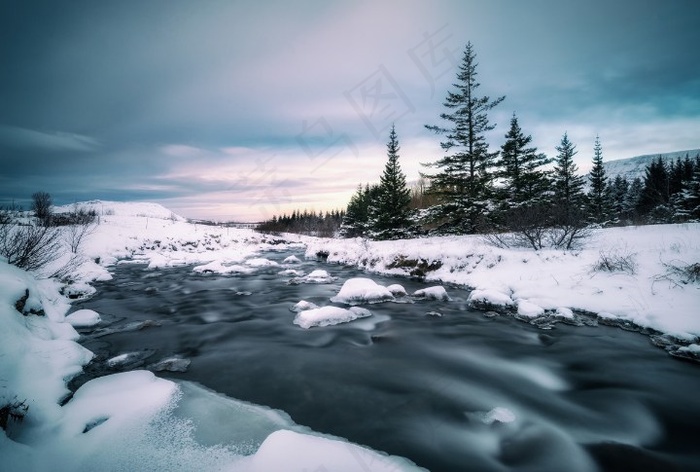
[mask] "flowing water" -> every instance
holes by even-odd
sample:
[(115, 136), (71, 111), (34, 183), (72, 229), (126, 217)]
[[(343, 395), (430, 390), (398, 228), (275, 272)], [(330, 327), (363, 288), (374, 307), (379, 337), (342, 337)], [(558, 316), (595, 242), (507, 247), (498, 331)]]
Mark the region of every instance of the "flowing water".
[[(367, 306), (375, 316), (335, 326), (302, 329), (294, 324), (290, 307), (302, 299), (326, 306), (348, 277), (366, 276), (383, 285), (401, 283), (409, 293), (429, 285), (417, 281), (368, 275), (356, 269), (307, 261), (293, 267), (307, 272), (322, 267), (339, 279), (329, 284), (289, 284), (290, 276), (279, 274), (283, 267), (259, 268), (253, 274), (228, 276), (194, 274), (191, 267), (150, 270), (141, 265), (124, 264), (115, 267), (113, 280), (96, 284), (97, 295), (75, 307), (98, 310), (104, 321), (97, 330), (84, 332), (82, 343), (98, 356), (74, 386), (96, 375), (148, 366), (173, 355), (192, 361), (186, 372), (158, 372), (164, 377), (194, 381), (228, 396), (286, 411), (297, 423), (393, 454), (407, 457), (432, 471), (493, 470), (567, 471), (572, 470), (700, 470), (700, 453), (696, 447), (700, 431), (700, 366), (673, 359), (643, 336), (611, 327), (577, 327), (560, 324), (546, 331), (506, 316), (487, 316), (466, 307), (467, 291), (448, 286), (451, 301), (409, 299)], [(123, 353), (133, 353), (126, 363), (108, 365), (106, 360)], [(264, 254), (279, 263), (292, 252), (281, 251)]]

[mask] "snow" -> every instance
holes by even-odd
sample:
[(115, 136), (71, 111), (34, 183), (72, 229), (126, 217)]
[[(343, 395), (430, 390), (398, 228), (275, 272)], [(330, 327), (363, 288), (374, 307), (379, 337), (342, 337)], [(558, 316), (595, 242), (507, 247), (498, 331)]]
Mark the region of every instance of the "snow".
[(293, 306), (290, 310), (297, 313), (308, 310), (316, 309), (319, 308), (315, 303), (309, 302), (305, 300), (301, 300)]
[[(427, 282), (449, 283), (473, 289), (467, 301), (474, 308), (485, 309), (516, 310), (518, 306), (523, 306), (523, 313), (534, 314), (541, 308), (546, 313), (566, 317), (570, 310), (594, 314), (606, 313), (616, 320), (655, 330), (691, 342), (700, 336), (700, 318), (696, 314), (700, 299), (700, 286), (696, 283), (684, 283), (669, 269), (670, 265), (683, 267), (700, 261), (700, 223), (625, 227), (596, 230), (583, 248), (573, 251), (546, 249), (536, 251), (518, 248), (496, 248), (480, 236), (446, 236), (394, 241), (368, 241), (357, 238), (344, 240), (335, 239), (305, 238), (307, 259), (321, 251), (329, 253), (328, 262), (356, 266), (372, 273), (409, 276), (418, 265), (409, 265), (406, 261), (422, 261)], [(637, 265), (636, 273), (593, 271), (601, 253), (624, 256), (631, 254)]]
[(301, 260), (297, 257), (295, 255), (291, 255), (284, 259), (283, 262), (285, 264), (294, 264), (301, 263)]
[(386, 287), (392, 295), (397, 296), (404, 296), (408, 295), (406, 290), (402, 285), (398, 284), (392, 284)]
[(82, 309), (74, 312), (66, 316), (66, 322), (67, 322), (74, 327), (91, 327), (96, 325), (100, 323), (101, 319), (99, 314), (93, 310), (87, 309)]
[(293, 323), (305, 329), (313, 327), (321, 327), (334, 325), (342, 323), (346, 323), (361, 318), (368, 317), (372, 315), (370, 311), (359, 307), (352, 307), (348, 309), (332, 306), (325, 306), (320, 308), (314, 308), (298, 312), (293, 321)]
[[(285, 413), (223, 397), (190, 383), (178, 383), (156, 377), (152, 372), (138, 370), (99, 377), (83, 384), (64, 405), (69, 393), (66, 385), (94, 356), (74, 341), (79, 336), (65, 315), (70, 306), (59, 291), (62, 285), (49, 280), (38, 281), (31, 275), (0, 261), (0, 377), (3, 387), (0, 391), (0, 405), (18, 402), (27, 407), (22, 423), (10, 422), (0, 437), (0, 453), (3, 470), (144, 470), (170, 472), (195, 470), (245, 472), (280, 470), (292, 471), (327, 470), (411, 471), (420, 469), (407, 460), (382, 454), (339, 438), (323, 435), (295, 424)], [(108, 364), (115, 366), (147, 357), (152, 353), (146, 350), (125, 353), (107, 360)], [(181, 371), (187, 368), (189, 360), (171, 357), (154, 364), (166, 370)], [(72, 313), (73, 322), (95, 321), (100, 315), (88, 309)], [(343, 309), (355, 318), (371, 315), (362, 308)]]
[(415, 297), (428, 299), (433, 300), (450, 301), (451, 299), (443, 286), (434, 286), (418, 290), (414, 292), (413, 296)]
[[(280, 240), (248, 230), (190, 224), (160, 205), (139, 203), (88, 202), (100, 219), (75, 258), (66, 253), (42, 274), (30, 274), (0, 261), (0, 406), (19, 400), (29, 407), (22, 425), (9, 425), (7, 434), (0, 434), (1, 466), (10, 470), (221, 470), (244, 471), (269, 470), (417, 470), (407, 460), (391, 457), (297, 426), (283, 413), (219, 396), (193, 385), (160, 379), (143, 370), (111, 375), (85, 383), (70, 400), (66, 385), (94, 356), (75, 341), (80, 337), (74, 326), (87, 327), (99, 322), (99, 313), (71, 312), (71, 301), (94, 294), (91, 281), (109, 279), (108, 266), (125, 261), (144, 264), (152, 270), (189, 264), (196, 273), (235, 274), (280, 265), (259, 255), (265, 250), (305, 250), (306, 259), (321, 251), (329, 253), (328, 262), (356, 266), (373, 273), (408, 277), (419, 265), (427, 283), (458, 285), (472, 290), (466, 302), (472, 307), (505, 311), (529, 319), (544, 315), (572, 319), (584, 312), (608, 321), (631, 323), (686, 341), (677, 352), (700, 355), (700, 285), (683, 280), (671, 267), (683, 267), (700, 261), (700, 223), (601, 229), (577, 251), (509, 249), (496, 248), (478, 236), (431, 237), (398, 241), (341, 240), (304, 237), (279, 245)], [(295, 324), (305, 329), (349, 322), (359, 329), (370, 329), (390, 317), (357, 307), (318, 306), (302, 301), (293, 307)], [(330, 301), (350, 305), (388, 301), (405, 294), (396, 283), (386, 288), (366, 277), (348, 280)], [(637, 272), (604, 272), (593, 270), (601, 253), (633, 256)], [(568, 388), (563, 380), (536, 367), (518, 363), (518, 372), (539, 385), (558, 390)], [(481, 419), (489, 424), (517, 422), (517, 414), (503, 406), (482, 413)], [(323, 269), (304, 276), (291, 272), (291, 283), (331, 283), (336, 279)], [(166, 358), (154, 363), (166, 370), (187, 369), (188, 359)], [(152, 355), (144, 350), (110, 359), (114, 366)], [(442, 286), (423, 290), (422, 296), (448, 296)], [(45, 278), (48, 273), (64, 268), (69, 276), (61, 280)]]
[(368, 278), (359, 277), (349, 279), (345, 282), (336, 296), (331, 298), (331, 302), (353, 305), (379, 303), (395, 299), (392, 293), (385, 287), (380, 285)]

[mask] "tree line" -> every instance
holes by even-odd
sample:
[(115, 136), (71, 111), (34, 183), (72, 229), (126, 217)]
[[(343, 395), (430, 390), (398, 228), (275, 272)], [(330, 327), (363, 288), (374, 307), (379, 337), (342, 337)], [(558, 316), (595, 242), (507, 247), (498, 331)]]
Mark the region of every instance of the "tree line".
[(442, 137), (440, 145), (444, 155), (435, 161), (424, 164), (425, 172), (421, 173), (421, 185), (411, 193), (399, 164), (399, 143), (396, 130), (392, 125), (387, 146), (387, 162), (378, 184), (360, 185), (351, 199), (337, 229), (339, 235), (347, 237), (361, 236), (376, 239), (394, 239), (423, 234), (487, 234), (500, 244), (522, 244), (538, 249), (545, 246), (572, 248), (593, 226), (690, 221), (700, 219), (700, 157), (680, 159), (667, 166), (660, 157), (646, 167), (644, 177), (630, 182), (619, 176), (609, 181), (603, 165), (603, 148), (600, 138), (596, 137), (593, 148), (592, 168), (587, 181), (580, 173), (573, 157), (579, 152), (565, 131), (552, 159), (532, 146), (532, 136), (524, 132), (515, 113), (499, 150), (491, 150), (485, 136), (496, 127), (489, 122), (488, 113), (505, 100), (504, 96), (493, 98), (479, 94), (476, 56), (472, 44), (468, 42), (459, 68), (453, 90), (449, 91), (443, 104), (445, 108), (438, 125), (426, 125), (427, 129)]

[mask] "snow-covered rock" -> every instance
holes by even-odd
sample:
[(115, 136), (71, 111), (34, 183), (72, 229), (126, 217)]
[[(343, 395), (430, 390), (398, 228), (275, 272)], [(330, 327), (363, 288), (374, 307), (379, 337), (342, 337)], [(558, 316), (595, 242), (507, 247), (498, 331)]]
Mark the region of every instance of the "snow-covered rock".
[(402, 285), (398, 284), (392, 284), (386, 287), (392, 295), (397, 296), (404, 296), (408, 295), (406, 290)]
[(301, 261), (297, 256), (293, 255), (289, 256), (283, 260), (283, 263), (288, 264), (294, 264), (301, 263)]
[(451, 299), (443, 286), (434, 286), (418, 290), (414, 292), (413, 296), (415, 297), (428, 299), (433, 300), (450, 301)]
[(543, 315), (545, 311), (542, 307), (539, 306), (526, 300), (517, 300), (517, 314), (524, 317), (531, 318), (537, 317)]
[(379, 303), (394, 300), (392, 293), (385, 287), (380, 285), (368, 278), (359, 277), (349, 279), (344, 283), (337, 295), (331, 298), (331, 302), (353, 305)]
[(320, 308), (315, 303), (309, 302), (305, 300), (301, 300), (290, 308), (291, 311), (298, 313), (303, 311), (315, 309)]
[(67, 315), (65, 319), (70, 324), (74, 327), (79, 328), (91, 327), (96, 325), (100, 323), (101, 319), (99, 314), (93, 310), (87, 309), (81, 309)]
[(357, 319), (371, 316), (371, 311), (358, 307), (352, 307), (348, 309), (332, 306), (326, 306), (324, 307), (301, 311), (295, 316), (293, 323), (305, 329), (318, 326), (329, 326), (352, 321)]
[(486, 290), (473, 290), (470, 294), (467, 301), (470, 306), (479, 309), (483, 309), (504, 308), (513, 306), (514, 303), (510, 296), (495, 290), (488, 289)]

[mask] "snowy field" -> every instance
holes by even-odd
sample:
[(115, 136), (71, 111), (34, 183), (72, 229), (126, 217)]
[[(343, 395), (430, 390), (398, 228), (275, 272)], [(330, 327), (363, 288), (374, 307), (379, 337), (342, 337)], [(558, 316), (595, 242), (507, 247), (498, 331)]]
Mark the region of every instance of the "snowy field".
[[(467, 303), (478, 309), (504, 311), (523, 320), (575, 320), (582, 315), (608, 324), (633, 325), (669, 336), (683, 345), (680, 349), (692, 356), (700, 355), (700, 284), (689, 280), (681, 269), (700, 262), (700, 224), (616, 228), (597, 231), (583, 249), (577, 251), (498, 249), (477, 236), (439, 237), (383, 242), (263, 235), (247, 230), (189, 224), (160, 205), (93, 202), (100, 219), (76, 256), (65, 256), (39, 274), (30, 274), (0, 261), (0, 399), (7, 435), (0, 434), (0, 458), (3, 470), (181, 470), (289, 471), (416, 470), (412, 463), (317, 433), (293, 423), (284, 413), (226, 398), (191, 384), (170, 382), (145, 371), (116, 374), (89, 381), (71, 396), (66, 385), (94, 356), (76, 342), (80, 337), (75, 328), (100, 323), (99, 313), (84, 310), (71, 312), (71, 300), (92, 295), (91, 281), (110, 279), (109, 267), (121, 263), (140, 263), (152, 268), (192, 265), (194, 271), (233, 274), (276, 263), (261, 257), (260, 251), (291, 246), (305, 252), (307, 258), (327, 257), (328, 262), (362, 267), (371, 273), (421, 277), (435, 285), (413, 296), (448, 299), (442, 284), (455, 284), (473, 289)], [(369, 316), (367, 310), (358, 307), (338, 308), (301, 304), (293, 321), (298, 327), (316, 329)], [(401, 285), (384, 287), (365, 277), (348, 280), (334, 301), (345, 304), (381, 302), (403, 294)], [(294, 270), (295, 260), (288, 260), (279, 270), (296, 277), (291, 283), (323, 283), (331, 276), (323, 271), (306, 275)], [(229, 444), (211, 443), (202, 436), (214, 437), (224, 428), (238, 440)], [(63, 283), (45, 276), (65, 266)], [(621, 262), (601, 269), (603, 261)]]

